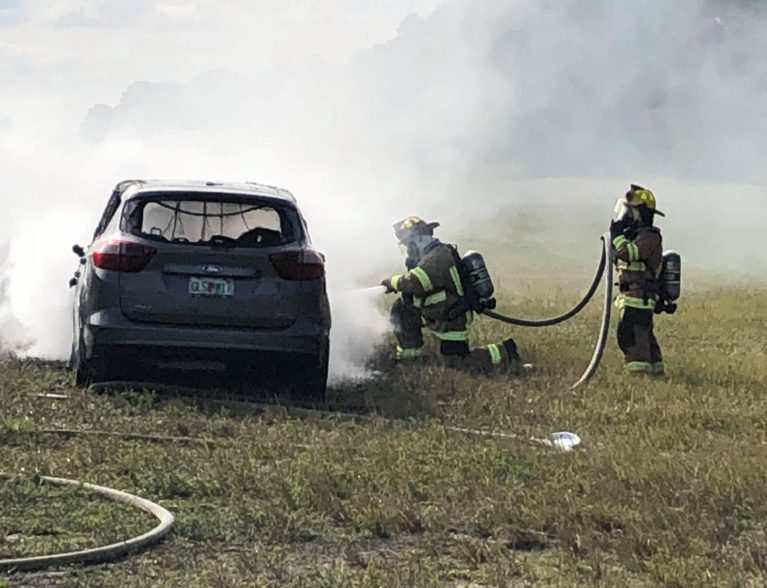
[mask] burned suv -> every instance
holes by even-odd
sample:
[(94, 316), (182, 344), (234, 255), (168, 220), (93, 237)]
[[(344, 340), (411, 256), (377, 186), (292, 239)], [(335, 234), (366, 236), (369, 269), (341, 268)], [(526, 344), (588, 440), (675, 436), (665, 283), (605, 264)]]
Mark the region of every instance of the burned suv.
[(145, 365), (212, 364), (225, 370), (251, 368), (258, 372), (270, 372), (279, 364), (292, 389), (305, 397), (323, 397), (326, 384), (331, 320), (325, 282), (324, 257), (312, 248), (306, 224), (291, 193), (283, 189), (252, 183), (182, 182), (127, 180), (116, 185), (88, 247), (74, 246), (82, 264), (70, 284), (76, 288), (71, 361), (78, 384), (118, 379), (135, 379)]

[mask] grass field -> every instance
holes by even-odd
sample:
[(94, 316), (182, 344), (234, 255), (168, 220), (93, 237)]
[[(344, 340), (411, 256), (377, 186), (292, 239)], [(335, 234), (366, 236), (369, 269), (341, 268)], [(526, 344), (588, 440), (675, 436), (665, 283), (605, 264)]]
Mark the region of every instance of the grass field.
[[(161, 503), (178, 517), (173, 535), (159, 547), (112, 564), (63, 570), (55, 574), (15, 575), (0, 580), (0, 585), (148, 586), (509, 586), (761, 586), (767, 584), (767, 333), (767, 290), (721, 290), (687, 296), (675, 317), (661, 316), (657, 327), (669, 367), (668, 380), (626, 379), (620, 372), (620, 358), (612, 339), (602, 367), (592, 384), (574, 393), (568, 389), (588, 362), (598, 326), (598, 303), (561, 328), (513, 331), (483, 319), (478, 323), (475, 342), (493, 342), (513, 333), (536, 372), (521, 379), (478, 377), (447, 369), (435, 361), (405, 368), (390, 364), (383, 349), (376, 366), (383, 374), (373, 381), (331, 390), (332, 403), (366, 405), (379, 416), (359, 423), (337, 418), (257, 414), (196, 404), (182, 398), (143, 392), (96, 394), (77, 389), (60, 365), (8, 359), (0, 365), (0, 471), (21, 474), (21, 479), (0, 482), (0, 558), (97, 545), (146, 531), (155, 523), (147, 516), (78, 491), (36, 485), (37, 474), (68, 477), (125, 490)], [(189, 443), (43, 433), (55, 427), (201, 437), (214, 442)], [(513, 309), (516, 315), (539, 316), (565, 309), (574, 296), (549, 289)], [(559, 430), (576, 431), (583, 439), (583, 448), (567, 454), (523, 441)], [(514, 432), (521, 440), (485, 438), (447, 431), (446, 425)], [(67, 399), (39, 397), (54, 391)]]

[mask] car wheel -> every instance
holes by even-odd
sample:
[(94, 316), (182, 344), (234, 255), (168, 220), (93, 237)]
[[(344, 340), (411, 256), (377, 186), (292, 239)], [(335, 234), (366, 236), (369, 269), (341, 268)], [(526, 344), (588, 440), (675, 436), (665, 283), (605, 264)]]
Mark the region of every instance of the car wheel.
[(79, 356), (75, 370), (75, 381), (77, 386), (83, 387), (87, 387), (91, 385), (106, 380), (105, 371), (100, 361), (94, 360), (87, 360)]
[(78, 344), (73, 347), (70, 361), (75, 373), (75, 382), (77, 386), (86, 387), (94, 383), (100, 382), (106, 380), (106, 371), (104, 363), (97, 359), (87, 359), (85, 356), (85, 349), (81, 332)]
[(97, 369), (100, 367), (91, 360), (86, 360), (79, 358), (75, 370), (75, 382), (78, 387), (86, 387), (101, 380), (100, 375), (101, 370)]
[(318, 355), (298, 360), (294, 374), (293, 391), (293, 396), (297, 399), (306, 401), (323, 402), (325, 399), (327, 384), (329, 361), (329, 343), (326, 339), (321, 346), (321, 350)]

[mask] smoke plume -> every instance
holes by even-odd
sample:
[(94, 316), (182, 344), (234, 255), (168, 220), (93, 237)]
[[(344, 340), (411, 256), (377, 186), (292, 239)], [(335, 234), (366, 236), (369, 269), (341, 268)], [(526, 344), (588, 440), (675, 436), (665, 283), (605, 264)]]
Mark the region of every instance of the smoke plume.
[[(663, 225), (668, 242), (685, 255), (686, 266), (701, 278), (715, 271), (719, 279), (765, 278), (767, 252), (757, 247), (767, 171), (761, 159), (767, 148), (767, 69), (764, 13), (756, 3), (691, 0), (563, 2), (435, 0), (401, 21), (393, 33), (354, 39), (328, 56), (282, 62), (251, 39), (242, 23), (207, 28), (196, 37), (217, 61), (182, 36), (181, 47), (151, 39), (152, 49), (162, 53), (154, 63), (136, 44), (134, 53), (96, 55), (101, 67), (81, 82), (72, 66), (57, 72), (55, 63), (37, 63), (43, 74), (25, 65), (21, 42), (0, 46), (0, 98), (15, 97), (0, 119), (0, 170), (5, 181), (0, 237), (0, 328), (5, 342), (48, 357), (66, 357), (70, 342), (67, 280), (77, 264), (68, 247), (87, 240), (115, 182), (130, 177), (261, 181), (291, 189), (304, 209), (315, 244), (326, 253), (335, 319), (333, 376), (357, 376), (387, 327), (374, 299), (352, 292), (402, 268), (391, 232), (391, 223), (412, 213), (443, 222), (442, 237), (471, 245), (492, 233), (498, 246), (529, 250), (537, 264), (590, 269), (615, 200), (632, 181), (653, 188), (667, 217)], [(90, 36), (99, 23), (154, 30), (168, 19), (226, 18), (201, 1), (195, 14), (179, 5), (143, 3), (142, 14), (98, 10), (98, 3), (83, 13), (55, 14), (64, 48), (78, 52), (65, 27), (84, 26)], [(393, 15), (369, 12), (376, 19), (391, 19)]]

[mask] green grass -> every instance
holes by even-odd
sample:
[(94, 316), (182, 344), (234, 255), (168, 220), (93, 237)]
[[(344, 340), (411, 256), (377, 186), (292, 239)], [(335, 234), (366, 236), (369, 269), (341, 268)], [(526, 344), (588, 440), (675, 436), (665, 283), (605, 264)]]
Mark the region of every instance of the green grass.
[[(460, 586), (464, 585), (617, 586), (761, 586), (767, 582), (767, 372), (765, 323), (767, 291), (710, 291), (685, 298), (677, 316), (661, 316), (657, 327), (671, 373), (666, 381), (624, 378), (613, 339), (594, 383), (575, 392), (568, 389), (588, 363), (598, 328), (598, 304), (559, 328), (514, 331), (482, 319), (476, 331), (476, 343), (498, 341), (513, 332), (527, 361), (537, 364), (534, 374), (520, 379), (474, 376), (449, 369), (434, 361), (404, 368), (387, 361), (384, 350), (376, 362), (383, 375), (377, 380), (331, 391), (331, 401), (375, 406), (380, 417), (362, 424), (331, 418), (240, 413), (196, 405), (179, 398), (145, 393), (102, 395), (75, 389), (70, 376), (56, 365), (9, 360), (0, 365), (0, 471), (22, 473), (22, 481), (0, 481), (0, 556), (48, 552), (68, 546), (90, 546), (143, 532), (155, 524), (146, 515), (84, 493), (35, 485), (36, 474), (75, 478), (128, 491), (159, 502), (178, 517), (173, 536), (157, 548), (111, 564), (70, 569), (47, 582), (81, 586)], [(206, 437), (217, 442), (201, 444), (39, 434), (34, 430), (59, 427)], [(504, 309), (517, 315), (543, 316), (565, 309), (578, 296), (553, 288), (520, 297), (521, 302)], [(526, 436), (542, 437), (556, 430), (574, 431), (583, 438), (583, 450), (564, 453), (523, 442)], [(518, 433), (522, 439), (490, 439), (449, 432), (445, 424)], [(40, 398), (38, 393), (67, 393), (67, 400)]]

